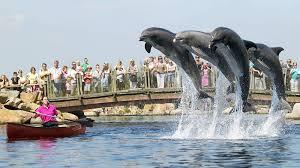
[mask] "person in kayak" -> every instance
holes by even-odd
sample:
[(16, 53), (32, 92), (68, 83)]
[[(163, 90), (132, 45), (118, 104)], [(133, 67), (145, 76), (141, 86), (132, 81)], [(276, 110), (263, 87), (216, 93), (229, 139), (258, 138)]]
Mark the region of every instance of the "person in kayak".
[(43, 122), (43, 126), (46, 127), (53, 127), (58, 126), (58, 123), (56, 119), (58, 114), (58, 113), (55, 106), (49, 103), (48, 99), (47, 97), (43, 97), (42, 104), (36, 111), (37, 115), (36, 113), (35, 118), (38, 117), (40, 117), (41, 118)]

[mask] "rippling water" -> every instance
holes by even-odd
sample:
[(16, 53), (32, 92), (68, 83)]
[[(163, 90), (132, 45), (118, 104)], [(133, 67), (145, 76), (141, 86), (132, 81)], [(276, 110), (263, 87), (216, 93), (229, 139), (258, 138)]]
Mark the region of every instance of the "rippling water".
[(167, 117), (113, 117), (101, 118), (100, 122), (92, 128), (88, 128), (87, 133), (76, 137), (47, 140), (18, 141), (10, 143), (7, 142), (4, 131), (4, 127), (1, 128), (0, 143), (0, 167), (12, 166), (17, 167), (82, 167), (86, 166), (93, 167), (200, 167), (198, 166), (208, 167), (300, 167), (300, 125), (292, 124), (288, 125), (284, 134), (276, 137), (251, 139), (246, 140), (202, 139), (172, 139), (164, 138), (174, 134), (177, 128), (177, 119), (169, 116)]

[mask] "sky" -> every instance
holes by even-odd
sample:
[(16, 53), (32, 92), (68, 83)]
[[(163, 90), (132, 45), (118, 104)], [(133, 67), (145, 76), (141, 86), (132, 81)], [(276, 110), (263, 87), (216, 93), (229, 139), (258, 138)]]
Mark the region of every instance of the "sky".
[(131, 58), (135, 59), (138, 63), (148, 56), (162, 54), (154, 49), (150, 55), (144, 50), (144, 42), (138, 41), (140, 35), (143, 30), (150, 27), (161, 27), (176, 32), (187, 30), (197, 30), (209, 32), (220, 26), (229, 27), (238, 33), (242, 38), (272, 46), (282, 46), (285, 50), (280, 54), (281, 59), (291, 58), (299, 61), (300, 51), (299, 42), (300, 28), (300, 0), (250, 0), (246, 1), (236, 0), (184, 0), (153, 0), (149, 1), (137, 0), (87, 0), (41, 0), (0, 0), (0, 74), (7, 74), (11, 76), (12, 72), (22, 68), (27, 73), (32, 65), (40, 69), (41, 63), (46, 62), (51, 68), (55, 59), (59, 59), (62, 65), (70, 65), (72, 61), (87, 57), (92, 65), (108, 62), (114, 65), (119, 59), (127, 63)]

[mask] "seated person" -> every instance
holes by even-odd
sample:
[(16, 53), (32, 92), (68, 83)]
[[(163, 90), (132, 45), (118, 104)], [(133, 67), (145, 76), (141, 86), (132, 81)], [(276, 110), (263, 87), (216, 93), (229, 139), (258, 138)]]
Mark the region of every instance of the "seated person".
[(35, 117), (39, 117), (41, 118), (43, 122), (43, 126), (46, 127), (53, 127), (58, 126), (58, 122), (56, 120), (58, 113), (55, 106), (50, 104), (47, 97), (44, 97), (42, 102), (43, 104), (36, 110), (36, 114), (37, 113)]

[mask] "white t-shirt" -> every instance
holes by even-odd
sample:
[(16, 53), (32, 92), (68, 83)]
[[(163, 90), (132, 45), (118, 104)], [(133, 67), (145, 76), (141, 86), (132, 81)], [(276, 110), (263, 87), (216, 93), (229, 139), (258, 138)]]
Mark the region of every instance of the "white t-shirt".
[(68, 73), (70, 77), (72, 77), (71, 83), (74, 84), (76, 84), (76, 74), (79, 73), (75, 70), (71, 68), (70, 68)]
[(96, 71), (93, 71), (92, 75), (94, 79), (96, 79), (100, 80), (101, 78), (101, 74), (102, 74), (101, 70), (97, 71), (99, 70), (94, 70)]
[(52, 67), (50, 70), (50, 72), (55, 83), (61, 82), (61, 78), (62, 72), (61, 68), (57, 67), (59, 68)]

